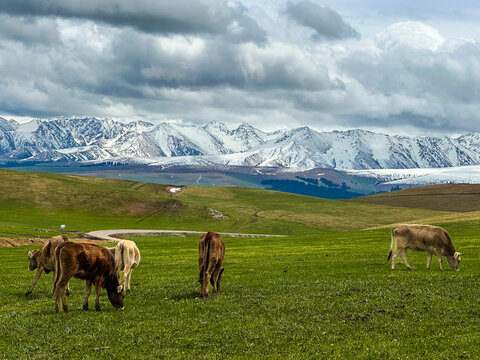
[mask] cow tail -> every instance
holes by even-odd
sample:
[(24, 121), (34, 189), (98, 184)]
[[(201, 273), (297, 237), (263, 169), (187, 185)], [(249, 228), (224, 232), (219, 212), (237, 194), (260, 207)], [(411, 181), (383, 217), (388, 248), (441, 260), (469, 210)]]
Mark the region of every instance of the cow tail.
[(133, 246), (132, 248), (131, 246), (128, 250), (129, 257), (129, 261), (130, 265), (134, 262), (135, 258), (135, 254)]
[(115, 248), (115, 265), (114, 265), (117, 271), (121, 271), (123, 267), (124, 251), (124, 247), (122, 243), (120, 243), (117, 246), (116, 250)]
[(208, 269), (209, 264), (210, 248), (211, 239), (208, 233), (207, 236), (205, 238), (205, 247), (204, 260), (202, 268), (200, 273), (200, 277), (199, 282), (203, 283), (203, 279)]
[(394, 229), (392, 229), (391, 234), (391, 245), (389, 253), (387, 259), (387, 261), (389, 261), (392, 255), (393, 245), (395, 240)]
[(211, 238), (207, 236), (206, 241), (207, 242), (205, 258), (204, 272), (205, 274), (208, 269), (209, 265), (210, 250), (211, 242)]
[(59, 246), (55, 249), (54, 262), (55, 271), (54, 278), (54, 292), (59, 279), (60, 269), (60, 246)]

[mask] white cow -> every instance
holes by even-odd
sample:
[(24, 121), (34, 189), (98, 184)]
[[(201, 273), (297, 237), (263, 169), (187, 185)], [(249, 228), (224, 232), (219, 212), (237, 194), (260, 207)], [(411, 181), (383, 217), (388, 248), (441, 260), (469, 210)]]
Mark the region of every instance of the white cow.
[(121, 283), (127, 291), (130, 291), (130, 280), (132, 269), (138, 266), (140, 262), (140, 254), (139, 250), (134, 242), (129, 240), (122, 240), (117, 243), (115, 248), (110, 250), (114, 252), (115, 260), (115, 266), (117, 271), (122, 271), (122, 278)]

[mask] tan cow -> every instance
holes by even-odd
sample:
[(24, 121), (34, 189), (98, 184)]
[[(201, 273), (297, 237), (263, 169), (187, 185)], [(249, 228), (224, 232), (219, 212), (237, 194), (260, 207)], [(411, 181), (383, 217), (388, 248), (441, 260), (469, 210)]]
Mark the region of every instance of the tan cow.
[(209, 293), (209, 281), (213, 286), (213, 291), (215, 292), (220, 290), (220, 282), (222, 274), (224, 270), (222, 267), (225, 253), (225, 246), (219, 234), (211, 232), (208, 233), (201, 236), (198, 247), (199, 253), (199, 281), (201, 285), (201, 297), (208, 297)]
[(91, 292), (91, 287), (94, 283), (96, 295), (95, 305), (96, 311), (100, 311), (100, 305), (99, 298), (102, 287), (106, 289), (110, 301), (115, 308), (124, 309), (123, 301), (125, 294), (123, 286), (119, 284), (118, 278), (118, 274), (115, 268), (115, 261), (112, 252), (107, 249), (95, 244), (87, 243), (65, 242), (57, 247), (55, 251), (55, 272), (54, 291), (56, 299), (55, 309), (58, 314), (61, 300), (62, 301), (64, 313), (68, 311), (65, 294), (65, 288), (69, 280), (73, 277), (86, 280), (85, 285), (85, 300), (83, 306), (83, 310), (88, 310), (88, 299)]
[[(430, 264), (433, 254), (437, 257), (441, 270), (444, 270), (442, 263), (442, 257), (445, 256), (452, 269), (459, 270), (460, 260), (461, 253), (457, 252), (454, 247), (447, 231), (440, 227), (427, 225), (409, 224), (395, 226), (392, 230), (391, 237), (391, 246), (387, 261), (392, 257), (392, 269), (395, 269), (396, 258), (400, 256), (408, 270), (412, 270), (407, 261), (406, 255), (407, 249), (418, 251), (427, 251), (427, 269), (430, 269)], [(395, 241), (396, 246), (392, 256), (393, 245)]]
[[(28, 290), (25, 295), (28, 296), (31, 294), (43, 271), (47, 274), (52, 270), (55, 279), (54, 255), (56, 247), (64, 242), (69, 240), (66, 235), (59, 235), (53, 237), (45, 243), (41, 249), (37, 250), (33, 250), (28, 253), (29, 259), (29, 270), (32, 271), (37, 269), (35, 277), (33, 282)], [(67, 283), (67, 296), (70, 292), (70, 290)]]
[(140, 254), (139, 250), (134, 242), (129, 240), (120, 240), (114, 249), (115, 265), (117, 272), (122, 271), (122, 278), (121, 283), (127, 291), (130, 291), (130, 280), (132, 269), (138, 266), (140, 261)]

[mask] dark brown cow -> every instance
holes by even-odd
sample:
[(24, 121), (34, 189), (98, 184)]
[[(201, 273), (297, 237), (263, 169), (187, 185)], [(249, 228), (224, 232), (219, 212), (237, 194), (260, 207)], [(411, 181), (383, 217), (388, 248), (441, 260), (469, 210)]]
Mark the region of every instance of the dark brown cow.
[[(459, 270), (460, 260), (461, 253), (457, 252), (454, 247), (447, 231), (440, 227), (427, 225), (407, 224), (395, 226), (392, 230), (391, 237), (391, 246), (387, 261), (392, 257), (392, 268), (394, 270), (397, 256), (401, 257), (406, 267), (410, 270), (411, 268), (407, 261), (406, 255), (407, 249), (418, 251), (427, 251), (427, 269), (430, 269), (430, 264), (433, 254), (437, 257), (441, 270), (444, 270), (442, 263), (442, 257), (445, 256), (452, 269)], [(396, 246), (392, 256), (393, 245), (395, 241)]]
[(222, 274), (224, 270), (222, 267), (225, 253), (225, 246), (219, 234), (211, 232), (208, 233), (201, 236), (198, 247), (199, 253), (199, 281), (201, 285), (201, 297), (208, 297), (209, 293), (209, 281), (213, 286), (213, 292), (220, 290), (220, 282)]
[(125, 293), (122, 285), (119, 284), (113, 253), (107, 249), (95, 244), (87, 243), (83, 243), (65, 242), (57, 247), (55, 254), (56, 277), (55, 281), (54, 290), (56, 301), (55, 309), (58, 314), (61, 298), (63, 305), (63, 309), (66, 313), (68, 310), (66, 302), (65, 289), (67, 283), (73, 277), (86, 280), (85, 287), (86, 296), (83, 306), (83, 310), (88, 310), (88, 300), (91, 290), (92, 282), (95, 286), (96, 297), (95, 304), (96, 311), (100, 311), (100, 305), (99, 298), (102, 287), (106, 289), (110, 301), (115, 308), (124, 309), (123, 301)]
[[(31, 294), (43, 271), (47, 274), (51, 271), (53, 271), (53, 279), (55, 278), (55, 274), (54, 257), (56, 247), (64, 242), (69, 240), (66, 235), (59, 235), (53, 237), (45, 243), (41, 249), (37, 250), (33, 250), (28, 253), (29, 259), (29, 270), (32, 271), (37, 269), (35, 277), (33, 282), (28, 290), (25, 295), (27, 296)], [(70, 290), (67, 283), (67, 296), (70, 292)]]

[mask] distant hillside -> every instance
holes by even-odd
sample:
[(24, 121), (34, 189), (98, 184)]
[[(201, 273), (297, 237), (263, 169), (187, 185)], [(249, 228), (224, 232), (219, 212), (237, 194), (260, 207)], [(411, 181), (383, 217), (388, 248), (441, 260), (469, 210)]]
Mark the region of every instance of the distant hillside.
[(61, 224), (66, 224), (66, 230), (85, 231), (118, 228), (173, 229), (207, 231), (266, 233), (275, 234), (297, 234), (317, 232), (322, 229), (345, 230), (361, 229), (422, 218), (444, 216), (450, 213), (420, 209), (411, 209), (316, 198), (266, 190), (237, 187), (183, 187), (180, 192), (170, 193), (165, 185), (79, 176), (21, 172), (0, 169), (0, 233), (10, 233), (14, 227), (19, 234), (34, 231), (40, 235), (59, 230)]
[(386, 193), (377, 194), (348, 200), (350, 202), (369, 204), (397, 206), (424, 209), (460, 212), (465, 212), (480, 211), (480, 184), (448, 184), (446, 185), (438, 185), (419, 187)]

